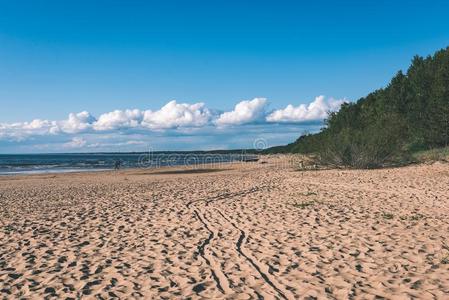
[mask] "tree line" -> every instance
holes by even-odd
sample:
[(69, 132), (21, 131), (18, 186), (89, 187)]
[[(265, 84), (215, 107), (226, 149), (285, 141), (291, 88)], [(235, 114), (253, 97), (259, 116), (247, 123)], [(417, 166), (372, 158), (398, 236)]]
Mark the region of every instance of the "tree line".
[(425, 58), (418, 56), (414, 57), (410, 66), (405, 74), (400, 70), (386, 87), (375, 91), (353, 103), (345, 103), (338, 112), (331, 113), (319, 133), (302, 135), (292, 144), (268, 149), (267, 153), (282, 152), (287, 152), (309, 154), (315, 154), (320, 161), (325, 164), (362, 168), (378, 167), (386, 164), (406, 161), (411, 153), (421, 150), (449, 146), (449, 48), (438, 51), (433, 55)]

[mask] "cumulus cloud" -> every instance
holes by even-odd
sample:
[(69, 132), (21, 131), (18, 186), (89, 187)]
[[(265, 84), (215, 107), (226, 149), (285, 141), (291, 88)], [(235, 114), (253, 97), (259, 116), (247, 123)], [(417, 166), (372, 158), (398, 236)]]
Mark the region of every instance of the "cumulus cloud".
[(212, 117), (212, 113), (206, 108), (204, 103), (198, 103), (192, 104), (178, 103), (174, 100), (169, 102), (158, 111), (146, 110), (142, 111), (137, 109), (129, 110), (117, 110), (103, 114), (93, 123), (93, 128), (98, 131), (113, 130), (130, 128), (153, 129), (166, 129), (182, 127), (198, 127), (203, 126), (209, 123)]
[(96, 121), (94, 117), (85, 111), (76, 114), (74, 113), (70, 113), (67, 119), (59, 121), (53, 121), (38, 119), (33, 120), (29, 122), (4, 123), (0, 124), (0, 137), (8, 138), (16, 140), (22, 140), (30, 136), (49, 135), (53, 135), (63, 133), (71, 134), (84, 132), (90, 129)]
[(267, 100), (264, 98), (255, 98), (252, 100), (248, 100), (242, 101), (236, 105), (233, 111), (227, 112), (220, 115), (216, 121), (216, 125), (238, 125), (255, 122), (263, 120), (266, 112)]
[[(49, 136), (47, 139), (62, 135), (71, 135), (96, 134), (98, 137), (117, 133), (129, 135), (138, 132), (144, 134), (153, 131), (175, 130), (177, 135), (189, 135), (208, 132), (209, 136), (217, 133), (213, 131), (214, 126), (223, 127), (233, 125), (271, 123), (292, 123), (310, 121), (320, 121), (326, 118), (329, 111), (337, 111), (344, 100), (338, 100), (319, 96), (309, 104), (302, 104), (298, 106), (289, 105), (284, 108), (268, 112), (267, 108), (268, 104), (266, 98), (255, 98), (251, 100), (242, 101), (235, 105), (233, 110), (219, 114), (207, 108), (204, 103), (179, 103), (174, 100), (169, 102), (158, 110), (141, 110), (137, 109), (117, 110), (105, 113), (96, 118), (88, 112), (70, 113), (66, 119), (55, 121), (36, 119), (28, 122), (6, 123), (0, 123), (0, 140), (11, 141), (24, 141), (31, 137)], [(89, 147), (95, 143), (86, 143), (81, 139), (73, 139), (64, 146), (68, 148)], [(167, 133), (173, 137), (174, 133)]]
[(42, 135), (55, 134), (59, 132), (59, 128), (56, 121), (52, 121), (36, 119), (30, 122), (3, 123), (0, 124), (0, 137), (7, 138), (15, 140), (22, 140), (29, 136), (36, 135)]
[(130, 128), (134, 128), (139, 126), (143, 118), (143, 114), (140, 110), (136, 109), (130, 110), (117, 110), (100, 115), (97, 121), (93, 124), (93, 128), (100, 131)]
[(89, 112), (85, 111), (78, 113), (70, 113), (68, 119), (60, 122), (58, 129), (59, 130), (66, 133), (77, 133), (85, 131), (91, 128), (93, 124), (96, 120)]
[(303, 104), (297, 106), (289, 105), (283, 109), (279, 109), (274, 111), (267, 116), (266, 119), (267, 122), (294, 122), (317, 121), (322, 120), (327, 117), (329, 112), (333, 111), (337, 111), (344, 102), (348, 102), (345, 100), (338, 100), (331, 98), (326, 100), (325, 96), (321, 95), (321, 96), (316, 97), (314, 101), (307, 105)]
[(207, 108), (206, 108), (204, 103), (186, 104), (185, 103), (179, 104), (174, 100), (168, 103), (159, 110), (155, 111), (148, 110), (144, 112), (142, 126), (154, 129), (163, 129), (183, 127), (199, 127), (207, 125), (210, 121), (212, 117), (212, 112)]

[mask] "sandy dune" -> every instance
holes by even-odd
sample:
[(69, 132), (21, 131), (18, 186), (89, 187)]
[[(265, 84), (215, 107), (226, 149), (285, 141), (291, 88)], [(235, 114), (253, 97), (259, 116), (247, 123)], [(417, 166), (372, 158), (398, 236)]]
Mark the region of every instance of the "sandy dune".
[(280, 163), (287, 159), (268, 159), (268, 163), (227, 164), (214, 170), (193, 173), (177, 170), (134, 170), (103, 173), (0, 177), (0, 298), (41, 298), (75, 299), (79, 298), (214, 299), (383, 299), (449, 299), (449, 164), (421, 165), (395, 169), (360, 171), (327, 170), (299, 172)]

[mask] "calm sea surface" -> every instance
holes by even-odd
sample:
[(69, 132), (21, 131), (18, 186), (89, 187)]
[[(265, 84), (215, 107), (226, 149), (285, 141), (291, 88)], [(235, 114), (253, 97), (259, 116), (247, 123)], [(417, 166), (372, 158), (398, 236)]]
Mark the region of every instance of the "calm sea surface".
[(154, 168), (166, 166), (194, 165), (201, 164), (220, 163), (253, 159), (253, 155), (230, 153), (213, 154), (201, 153), (163, 153), (159, 152), (150, 154), (146, 153), (123, 153), (119, 154), (105, 153), (81, 154), (52, 154), (10, 155), (0, 155), (0, 175), (21, 174), (55, 173), (68, 172), (93, 171), (111, 170), (118, 166), (121, 168)]

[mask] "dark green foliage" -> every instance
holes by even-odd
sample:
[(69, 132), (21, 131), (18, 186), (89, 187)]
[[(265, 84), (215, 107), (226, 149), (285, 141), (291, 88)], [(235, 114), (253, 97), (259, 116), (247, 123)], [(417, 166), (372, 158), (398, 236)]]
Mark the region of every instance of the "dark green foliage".
[(415, 56), (405, 75), (399, 71), (386, 88), (378, 90), (359, 100), (355, 103), (344, 104), (338, 113), (332, 113), (326, 121), (326, 126), (317, 134), (303, 135), (293, 143), (286, 146), (269, 149), (278, 152), (311, 153), (317, 154), (323, 162), (333, 165), (361, 168), (377, 167), (393, 162), (403, 161), (408, 154), (415, 151), (447, 146), (449, 142), (449, 47), (425, 58)]
[(373, 120), (373, 123), (361, 128), (346, 126), (332, 133), (330, 130), (322, 132), (321, 144), (316, 151), (322, 164), (338, 166), (348, 166), (358, 168), (374, 168), (383, 165), (388, 162), (398, 161), (402, 161), (407, 157), (402, 140), (402, 134), (406, 129), (406, 125), (400, 117), (395, 113), (385, 113), (384, 115), (380, 115), (377, 120)]

